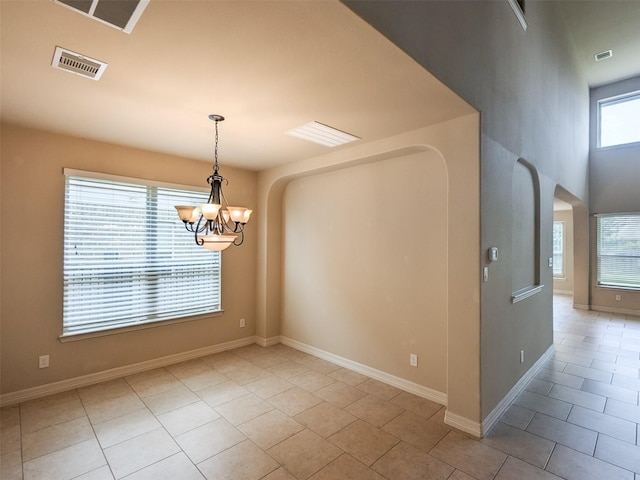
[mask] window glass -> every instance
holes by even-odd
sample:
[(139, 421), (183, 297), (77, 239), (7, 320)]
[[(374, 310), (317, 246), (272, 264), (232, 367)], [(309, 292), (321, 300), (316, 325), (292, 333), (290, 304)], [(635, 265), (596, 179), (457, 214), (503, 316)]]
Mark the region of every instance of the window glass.
[(604, 100), (599, 102), (599, 147), (605, 147), (640, 142), (640, 93), (633, 94), (613, 99)]
[(616, 215), (598, 216), (597, 221), (597, 277), (598, 285), (607, 286), (640, 289), (640, 214), (632, 215)]
[(101, 179), (66, 174), (65, 181), (63, 334), (64, 335), (85, 333), (220, 311), (220, 252), (211, 252), (196, 245), (193, 234), (186, 231), (175, 210), (174, 205), (194, 205), (206, 201), (208, 194), (154, 185)]
[(553, 224), (553, 276), (564, 277), (564, 222), (560, 221), (555, 221)]

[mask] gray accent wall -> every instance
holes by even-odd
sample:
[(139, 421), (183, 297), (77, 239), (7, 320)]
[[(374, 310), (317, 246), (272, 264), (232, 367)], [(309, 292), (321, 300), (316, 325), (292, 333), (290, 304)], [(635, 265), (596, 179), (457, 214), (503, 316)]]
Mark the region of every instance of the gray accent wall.
[[(521, 27), (507, 0), (495, 1), (345, 1), (347, 6), (378, 30), (479, 111), (481, 115), (480, 187), (481, 191), (481, 244), (469, 246), (477, 249), (482, 265), (489, 267), (489, 278), (481, 287), (481, 417), (486, 419), (518, 381), (547, 350), (552, 344), (552, 270), (548, 266), (548, 257), (552, 256), (553, 193), (558, 185), (571, 194), (577, 202), (588, 203), (589, 91), (585, 80), (579, 71), (574, 48), (565, 23), (561, 5), (557, 2), (526, 2), (527, 31)], [(520, 158), (533, 167), (539, 179), (539, 255), (540, 283), (546, 285), (541, 292), (517, 303), (511, 303), (512, 277), (518, 270), (519, 260), (512, 247), (513, 223), (512, 179), (516, 163)], [(497, 262), (487, 262), (487, 248), (497, 246), (500, 254)], [(519, 361), (520, 349), (525, 351), (525, 363)]]

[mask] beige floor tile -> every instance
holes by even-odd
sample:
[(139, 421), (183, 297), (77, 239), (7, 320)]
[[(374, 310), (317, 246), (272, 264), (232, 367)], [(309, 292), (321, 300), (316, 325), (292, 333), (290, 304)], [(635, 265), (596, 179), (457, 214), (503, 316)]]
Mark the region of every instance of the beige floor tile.
[(204, 480), (204, 477), (198, 469), (182, 451), (156, 463), (142, 469), (126, 477), (126, 480)]
[(281, 467), (264, 477), (262, 480), (296, 480), (295, 477), (285, 470), (285, 469)]
[(185, 374), (184, 373), (177, 377), (183, 384), (193, 391), (201, 390), (209, 386), (220, 384), (229, 380), (225, 375), (205, 365), (207, 370), (202, 372)]
[(245, 395), (250, 392), (245, 388), (232, 381), (228, 381), (216, 385), (210, 386), (196, 392), (197, 395), (208, 404), (213, 407), (217, 406)]
[(81, 443), (61, 449), (56, 451), (25, 462), (23, 466), (24, 472), (24, 480), (35, 480), (70, 479), (94, 470), (106, 464), (105, 458), (96, 439), (92, 439)]
[(238, 368), (225, 373), (228, 378), (240, 385), (242, 385), (253, 382), (262, 378), (269, 377), (267, 376), (272, 375), (264, 369), (259, 367), (256, 365), (250, 364), (250, 365)]
[(114, 478), (110, 468), (108, 465), (105, 465), (96, 469), (74, 478), (73, 480), (114, 480)]
[(368, 466), (372, 464), (399, 442), (397, 438), (361, 420), (357, 420), (326, 439), (328, 440), (359, 461)]
[(59, 424), (86, 416), (86, 411), (76, 393), (73, 397), (63, 400), (47, 402), (47, 397), (40, 402), (34, 401), (27, 404), (21, 404), (21, 431), (23, 435), (34, 432), (43, 428)]
[(408, 392), (400, 392), (399, 394), (393, 397), (389, 402), (417, 415), (419, 415), (425, 418), (429, 418), (444, 406), (437, 403), (410, 393)]
[(236, 445), (198, 464), (198, 468), (202, 471), (208, 480), (257, 480), (262, 478), (279, 467), (278, 463), (251, 442), (247, 440)]
[(489, 480), (493, 478), (500, 468), (506, 459), (506, 454), (457, 432), (452, 431), (431, 450), (430, 454), (435, 457), (460, 470), (480, 480)]
[(344, 368), (340, 368), (327, 374), (331, 377), (341, 382), (351, 386), (356, 386), (360, 384), (369, 379), (369, 377), (354, 371)]
[(230, 424), (225, 419), (221, 418), (174, 437), (183, 450), (195, 464), (199, 463), (208, 458), (232, 446), (245, 440), (246, 438), (240, 431)]
[(118, 397), (128, 394), (132, 394), (134, 392), (130, 385), (122, 378), (116, 379), (77, 389), (78, 394), (83, 402), (95, 403), (98, 401), (103, 401), (107, 399)]
[(628, 480), (634, 480), (634, 473), (598, 459), (581, 453), (561, 445), (557, 445), (547, 465), (546, 470), (568, 480), (601, 480), (605, 479)]
[(172, 436), (176, 436), (220, 418), (220, 415), (211, 407), (203, 401), (199, 401), (171, 411), (158, 416), (157, 418)]
[(80, 417), (80, 418), (44, 428), (22, 436), (22, 449), (23, 461), (27, 461), (46, 454), (95, 438), (94, 432), (87, 417)]
[(570, 403), (531, 392), (525, 391), (519, 394), (514, 403), (515, 404), (528, 409), (564, 420), (568, 417), (570, 411), (572, 406)]
[(287, 345), (280, 343), (277, 344), (267, 347), (266, 346), (267, 351), (271, 352), (272, 353), (277, 353), (285, 356), (299, 351)]
[(297, 360), (305, 366), (319, 373), (327, 375), (332, 372), (340, 368), (338, 365), (311, 355), (308, 355), (304, 358)]
[(614, 464), (632, 471), (636, 473), (640, 473), (640, 446), (636, 446), (626, 442), (602, 434), (599, 435), (595, 452), (595, 457)]
[(294, 419), (314, 432), (325, 438), (333, 434), (358, 419), (356, 417), (333, 405), (326, 402), (322, 402), (310, 408), (295, 416)]
[(278, 410), (274, 409), (239, 426), (238, 429), (261, 448), (266, 450), (304, 429), (304, 426), (289, 417)]
[(455, 470), (452, 474), (447, 480), (475, 480), (474, 478), (460, 470)]
[(372, 395), (368, 395), (346, 407), (345, 411), (361, 419), (366, 421), (375, 426), (381, 427), (401, 413), (402, 409), (397, 406), (384, 401), (377, 397)]
[(252, 365), (250, 362), (242, 358), (231, 352), (222, 352), (201, 359), (216, 370), (224, 374), (232, 370)]
[(170, 372), (163, 368), (159, 368), (154, 370), (132, 375), (125, 377), (126, 380), (137, 394), (142, 398), (165, 392), (176, 388), (181, 385), (178, 379), (171, 374)]
[(495, 480), (560, 480), (560, 477), (557, 476), (510, 456), (507, 459), (495, 478)]
[(312, 370), (299, 363), (290, 360), (286, 360), (288, 361), (266, 368), (267, 371), (272, 374), (284, 379), (288, 379), (298, 375), (301, 375), (310, 372)]
[(576, 425), (537, 413), (532, 420), (526, 430), (531, 433), (569, 447), (586, 454), (593, 455), (598, 435), (596, 432)]
[(135, 392), (118, 397), (101, 400), (97, 400), (89, 402), (85, 402), (84, 407), (92, 424), (98, 424), (142, 409), (146, 409), (145, 405)]
[(290, 416), (294, 416), (316, 405), (322, 401), (321, 399), (306, 391), (298, 387), (293, 388), (269, 398), (267, 401), (284, 413)]
[(500, 421), (507, 424), (523, 430), (527, 427), (536, 412), (520, 406), (514, 404), (510, 406), (504, 414), (500, 417)]
[(295, 385), (280, 377), (275, 375), (271, 375), (244, 385), (245, 388), (261, 398), (266, 399), (290, 389)]
[(374, 464), (372, 468), (389, 479), (408, 480), (441, 480), (448, 479), (455, 469), (453, 467), (426, 453), (420, 451), (408, 444), (400, 442)]
[(105, 422), (93, 425), (94, 430), (102, 448), (104, 449), (119, 443), (149, 432), (157, 429), (161, 426), (155, 416), (150, 413), (148, 409), (142, 409), (123, 416), (112, 419)]
[(367, 393), (354, 387), (348, 385), (341, 382), (334, 381), (334, 382), (313, 392), (315, 395), (340, 408), (343, 408), (360, 399), (368, 395)]
[(133, 438), (104, 449), (104, 453), (113, 472), (116, 479), (119, 479), (123, 477), (155, 463), (179, 452), (180, 449), (173, 439), (169, 436), (162, 427), (152, 431)]
[(213, 368), (200, 358), (197, 358), (170, 365), (165, 367), (167, 371), (168, 371), (177, 378), (181, 380), (192, 375), (202, 373), (213, 371)]
[(21, 450), (17, 449), (5, 454), (0, 455), (0, 478), (4, 480), (22, 480), (23, 476), (23, 468)]
[(267, 348), (257, 345), (256, 343), (237, 348), (233, 350), (233, 353), (239, 357), (251, 360), (253, 358), (266, 354), (270, 353)]
[(178, 387), (167, 391), (148, 396), (143, 398), (144, 403), (154, 415), (159, 415), (195, 402), (201, 400), (198, 396), (185, 386), (179, 383)]
[(335, 382), (333, 378), (315, 371), (310, 371), (310, 372), (290, 378), (289, 381), (299, 387), (310, 392), (314, 392), (322, 388)]
[[(498, 422), (484, 439), (481, 440), (482, 443), (520, 459), (540, 468), (544, 468), (554, 448), (554, 442), (520, 429)], [(569, 437), (568, 433), (562, 431), (565, 437)], [(547, 425), (547, 434), (551, 427)], [(555, 434), (560, 436), (560, 432)]]
[(343, 453), (340, 449), (309, 430), (306, 429), (271, 448), (266, 452), (299, 480), (306, 479), (328, 464)]
[(602, 412), (604, 409), (606, 402), (606, 397), (600, 395), (596, 395), (588, 392), (560, 385), (554, 385), (548, 395), (549, 397), (561, 400), (566, 402), (571, 403)]
[(426, 418), (415, 414), (411, 412), (405, 411), (383, 426), (382, 429), (409, 444), (423, 451), (428, 453), (451, 429), (436, 422), (431, 421)]
[(20, 450), (21, 446), (20, 405), (13, 405), (15, 406), (5, 407), (0, 410), (0, 456), (16, 450)]
[(250, 358), (250, 362), (264, 369), (290, 361), (285, 357), (285, 356), (273, 353), (266, 353)]
[(604, 413), (598, 412), (578, 406), (574, 406), (568, 418), (568, 422), (621, 440), (633, 444), (636, 440), (636, 423)]
[(383, 400), (388, 401), (390, 400), (402, 392), (401, 390), (397, 388), (379, 381), (373, 379), (369, 379), (361, 383), (356, 387), (362, 390)]
[(252, 393), (250, 393), (223, 404), (216, 406), (215, 410), (228, 421), (232, 424), (237, 426), (265, 413), (273, 409), (273, 406)]
[(347, 454), (343, 454), (311, 477), (310, 480), (385, 480), (385, 478)]

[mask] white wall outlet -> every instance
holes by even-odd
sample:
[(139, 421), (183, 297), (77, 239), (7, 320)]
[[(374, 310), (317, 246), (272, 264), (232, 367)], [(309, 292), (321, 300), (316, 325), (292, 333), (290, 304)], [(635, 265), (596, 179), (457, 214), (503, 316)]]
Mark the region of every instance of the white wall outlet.
[(489, 269), (488, 267), (484, 267), (483, 270), (483, 281), (486, 282), (488, 281), (489, 275)]
[(520, 362), (521, 364), (524, 363), (524, 350), (521, 350), (520, 353)]
[(410, 366), (415, 367), (419, 366), (418, 365), (418, 356), (415, 354), (410, 354)]
[(621, 295), (615, 295), (615, 299), (616, 301), (620, 301), (621, 299)]
[(241, 319), (240, 320), (240, 327), (243, 328), (246, 326), (246, 323), (244, 318), (243, 318)]
[(39, 356), (39, 368), (48, 368), (49, 366), (49, 355), (43, 355)]
[(548, 267), (552, 268), (553, 266), (553, 257), (549, 257), (548, 260)]

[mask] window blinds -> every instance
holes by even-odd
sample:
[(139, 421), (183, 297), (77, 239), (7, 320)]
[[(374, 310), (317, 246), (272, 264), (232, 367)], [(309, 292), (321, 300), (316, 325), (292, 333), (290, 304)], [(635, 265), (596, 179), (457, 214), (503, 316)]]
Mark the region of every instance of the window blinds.
[(626, 215), (603, 215), (597, 217), (597, 276), (599, 285), (628, 288), (640, 288), (640, 214), (630, 214)]
[(193, 234), (186, 232), (174, 209), (174, 205), (198, 204), (207, 200), (207, 194), (153, 184), (131, 183), (135, 180), (120, 181), (110, 177), (93, 178), (65, 170), (63, 335), (72, 335), (220, 311), (220, 292), (221, 258), (220, 252), (211, 252), (196, 245)]

